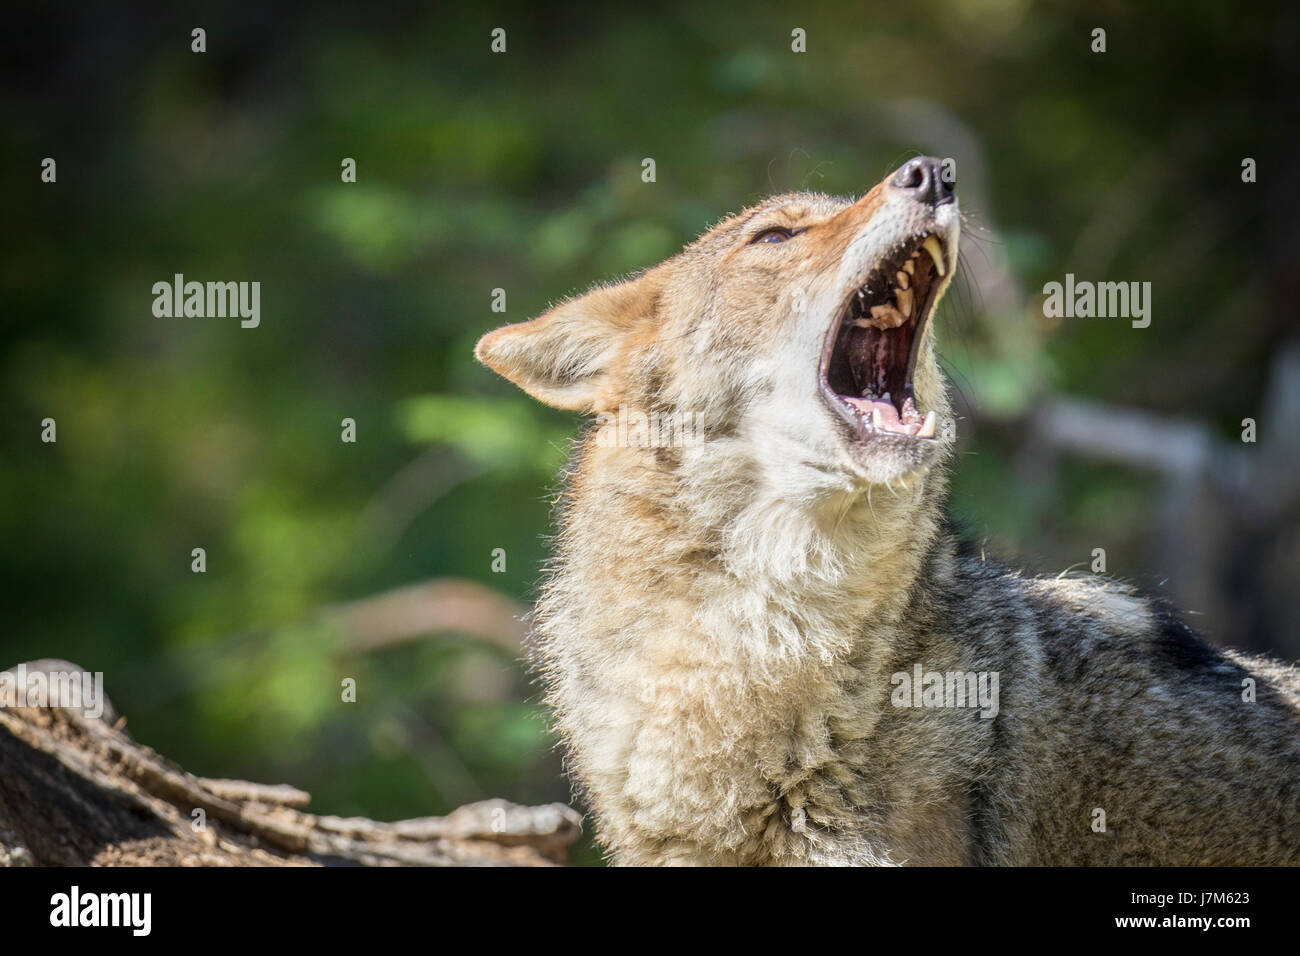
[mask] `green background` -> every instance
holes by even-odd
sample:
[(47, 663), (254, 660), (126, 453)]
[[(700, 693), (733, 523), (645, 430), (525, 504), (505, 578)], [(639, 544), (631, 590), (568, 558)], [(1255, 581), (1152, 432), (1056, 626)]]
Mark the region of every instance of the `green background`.
[[(1041, 572), (1086, 564), (1104, 546), (1110, 572), (1172, 598), (1219, 642), (1300, 657), (1295, 614), (1283, 603), (1300, 561), (1294, 481), (1265, 482), (1247, 493), (1080, 454), (1049, 455), (1025, 436), (1034, 409), (1065, 395), (1187, 423), (1251, 461), (1270, 454), (1278, 476), (1295, 472), (1295, 442), (1269, 398), (1279, 357), (1295, 344), (1295, 10), (1216, 3), (1067, 5), (939, 0), (929, 5), (863, 4), (763, 6), (689, 3), (562, 11), (530, 4), (205, 6), (27, 5), (8, 12), (3, 47), (3, 206), (0, 515), (5, 616), (0, 666), (53, 655), (105, 673), (108, 692), (138, 738), (199, 774), (292, 783), (312, 792), (316, 810), (388, 818), (432, 814), (490, 795), (527, 803), (569, 798), (532, 683), (506, 642), (442, 628), (367, 651), (328, 608), (430, 579), (469, 579), (526, 605), (544, 565), (556, 476), (579, 418), (537, 406), (472, 362), (473, 342), (496, 323), (527, 319), (564, 295), (667, 258), (722, 216), (773, 192), (801, 189), (858, 195), (916, 153), (955, 157), (964, 214), (963, 279), (939, 310), (940, 346), (964, 415), (952, 510), (989, 549)], [(1152, 327), (1134, 331), (1123, 319), (1044, 321), (1040, 289), (1064, 277), (1153, 282)], [(155, 319), (151, 285), (180, 271), (189, 279), (261, 281), (261, 327), (244, 331), (235, 319)], [(1265, 510), (1244, 530), (1232, 516), (1244, 500)], [(1258, 418), (1260, 442), (1242, 446), (1240, 421)], [(341, 677), (358, 679), (358, 703), (339, 702)], [(1199, 553), (1198, 579), (1178, 590), (1179, 572)], [(1242, 157), (1258, 160), (1259, 183), (1241, 182)], [(40, 161), (57, 159), (57, 184), (40, 183)], [(207, 29), (207, 53), (189, 51), (193, 27)], [(57, 444), (39, 441), (44, 417), (57, 419)], [(490, 53), (492, 28), (507, 30), (507, 53)], [(342, 158), (356, 158), (358, 182), (340, 182)], [(206, 548), (207, 573), (190, 572), (192, 548)], [(357, 443), (340, 442), (342, 418), (357, 420)], [(492, 289), (507, 290), (506, 316), (490, 311)], [(1228, 526), (1207, 543), (1199, 530), (1211, 517)], [(1093, 27), (1107, 29), (1107, 52), (1091, 52)], [(655, 158), (657, 182), (641, 182), (642, 158)], [(807, 53), (791, 52), (793, 28), (806, 30)], [(506, 573), (491, 572), (494, 548), (506, 551)]]

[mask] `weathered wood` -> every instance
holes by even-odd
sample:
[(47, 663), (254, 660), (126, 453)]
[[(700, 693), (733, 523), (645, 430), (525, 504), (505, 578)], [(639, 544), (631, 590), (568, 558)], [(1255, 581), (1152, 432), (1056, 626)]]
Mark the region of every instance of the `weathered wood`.
[[(448, 815), (386, 823), (366, 819), (319, 816), (302, 811), (311, 797), (295, 787), (199, 778), (131, 739), (110, 706), (100, 718), (87, 717), (79, 708), (43, 707), (0, 707), (0, 866), (45, 865), (186, 866), (401, 865), (551, 865), (564, 863), (568, 849), (580, 833), (580, 815), (562, 803), (528, 808), (497, 799), (464, 806)], [(28, 664), (29, 670), (81, 670), (67, 662), (45, 661)]]

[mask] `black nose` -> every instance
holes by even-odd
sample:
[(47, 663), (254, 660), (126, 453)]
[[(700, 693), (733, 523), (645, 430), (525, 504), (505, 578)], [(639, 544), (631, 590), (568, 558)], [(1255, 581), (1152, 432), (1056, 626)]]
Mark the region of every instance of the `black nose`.
[(923, 156), (912, 159), (899, 168), (891, 180), (893, 187), (908, 192), (919, 202), (937, 206), (954, 201), (955, 174), (951, 176), (951, 181), (946, 180), (943, 174), (943, 161), (934, 157)]

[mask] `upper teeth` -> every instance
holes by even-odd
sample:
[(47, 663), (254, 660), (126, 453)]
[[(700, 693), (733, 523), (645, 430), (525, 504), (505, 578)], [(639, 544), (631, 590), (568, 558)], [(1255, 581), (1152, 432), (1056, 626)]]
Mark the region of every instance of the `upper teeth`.
[(942, 248), (938, 239), (934, 236), (930, 236), (924, 242), (922, 246), (930, 255), (935, 265), (936, 270), (939, 276), (943, 277), (946, 273)]
[(905, 317), (910, 318), (913, 310), (913, 295), (912, 291), (904, 289), (895, 289), (895, 297), (899, 310)]
[[(865, 328), (893, 328), (912, 318), (915, 307), (915, 294), (911, 287), (911, 280), (915, 273), (916, 258), (924, 248), (934, 263), (939, 278), (947, 275), (942, 246), (936, 236), (928, 236), (904, 263), (901, 271), (896, 271), (893, 295), (896, 306), (886, 305), (874, 305), (869, 308), (869, 316), (859, 316), (853, 320), (853, 324)], [(861, 305), (866, 306), (868, 289), (865, 285), (858, 289), (856, 295)], [(878, 262), (877, 271), (882, 267)]]
[(910, 317), (910, 313), (901, 312), (893, 306), (886, 304), (872, 306), (870, 311), (871, 317), (869, 321), (865, 319), (858, 319), (857, 324), (862, 327), (871, 327), (883, 329), (894, 328), (900, 326)]

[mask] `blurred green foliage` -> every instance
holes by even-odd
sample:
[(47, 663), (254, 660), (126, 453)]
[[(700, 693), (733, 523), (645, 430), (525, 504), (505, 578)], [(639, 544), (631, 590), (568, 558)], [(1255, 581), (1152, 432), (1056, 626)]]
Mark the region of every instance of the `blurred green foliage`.
[[(860, 193), (915, 151), (956, 157), (972, 232), (965, 256), (995, 263), (1021, 288), (1023, 311), (1001, 314), (969, 283), (945, 303), (940, 336), (955, 385), (980, 406), (1012, 415), (1049, 390), (1193, 416), (1228, 434), (1263, 389), (1259, 372), (1284, 331), (1251, 237), (1269, 226), (1237, 177), (1240, 157), (1260, 153), (1275, 51), (1266, 22), (1245, 29), (1230, 4), (1035, 6), (1024, 0), (944, 0), (929, 8), (846, 3), (784, 10), (709, 2), (582, 12), (527, 5), (195, 8), (140, 11), (36, 5), (12, 12), (4, 47), (4, 302), (0, 493), (6, 616), (2, 664), (57, 654), (99, 671), (136, 736), (199, 773), (292, 782), (313, 792), (322, 811), (389, 817), (438, 813), (462, 801), (498, 795), (525, 802), (568, 798), (532, 686), (509, 655), (451, 635), (359, 654), (317, 614), (320, 607), (445, 574), (473, 578), (527, 602), (544, 561), (555, 477), (578, 419), (534, 404), (472, 362), (475, 339), (494, 324), (526, 318), (587, 284), (655, 264), (725, 214), (776, 190)], [(1073, 464), (1049, 513), (1027, 509), (1011, 445), (994, 433), (965, 447), (954, 491), (955, 508), (980, 535), (1056, 570), (1082, 559), (1098, 528), (1142, 566), (1142, 523), (1159, 490), (1140, 477)], [(1156, 282), (1155, 322), (1144, 334), (1120, 334), (1104, 321), (1044, 328), (1033, 291), (1068, 271)], [(219, 319), (154, 319), (150, 286), (179, 272), (191, 279), (261, 281), (261, 327)], [(358, 678), (359, 702), (340, 704), (340, 677)], [(1089, 30), (1107, 26), (1109, 52), (1089, 53)], [(58, 159), (58, 185), (38, 182), (42, 157)], [(508, 53), (489, 53), (489, 31), (507, 28)], [(39, 421), (57, 419), (58, 444), (39, 443)], [(188, 52), (194, 25), (207, 28), (207, 54)], [(791, 27), (807, 29), (808, 53), (790, 52)], [(356, 158), (358, 182), (340, 183), (342, 158)], [(657, 159), (657, 183), (640, 181), (642, 157)], [(207, 573), (190, 572), (192, 548), (207, 549)], [(507, 290), (507, 315), (489, 310), (494, 288)], [(357, 420), (357, 443), (339, 441), (344, 417)], [(506, 573), (491, 573), (492, 548), (509, 554)]]

